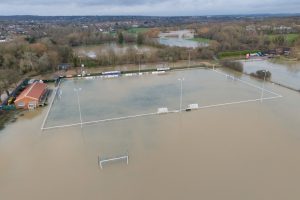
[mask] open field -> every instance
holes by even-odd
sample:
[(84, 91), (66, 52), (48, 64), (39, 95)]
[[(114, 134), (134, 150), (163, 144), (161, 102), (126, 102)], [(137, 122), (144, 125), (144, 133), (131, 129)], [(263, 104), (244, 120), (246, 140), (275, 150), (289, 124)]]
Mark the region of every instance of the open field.
[(197, 38), (199, 37), (195, 38), (189, 39), (190, 40), (202, 43), (207, 43), (211, 42), (211, 40), (206, 38)]
[(235, 57), (240, 57), (245, 58), (246, 54), (251, 53), (256, 53), (260, 51), (261, 50), (243, 50), (239, 51), (226, 51), (218, 53), (218, 56), (221, 60), (222, 58)]
[[(62, 81), (55, 97), (53, 105), (49, 109), (49, 114), (45, 120), (45, 124), (42, 125), (42, 129), (47, 129), (87, 125), (91, 124), (137, 117), (143, 117), (151, 115), (156, 115), (158, 108), (166, 107), (172, 113), (183, 111), (191, 104), (199, 104), (199, 109), (220, 106), (224, 106), (239, 103), (246, 103), (254, 101), (260, 101), (260, 98), (269, 99), (280, 97), (280, 95), (266, 89), (263, 92), (261, 87), (227, 75), (219, 71), (203, 68), (190, 70), (170, 72), (163, 75), (156, 75), (150, 74), (142, 76), (124, 76), (117, 78), (93, 77), (65, 80)], [(183, 78), (182, 103), (180, 103), (181, 93), (180, 84), (178, 80)]]
[[(283, 34), (284, 37), (286, 41), (290, 44), (291, 44), (298, 39), (299, 35), (300, 34)], [(271, 40), (273, 40), (275, 37), (281, 35), (279, 34), (274, 34), (272, 35), (268, 35)]]

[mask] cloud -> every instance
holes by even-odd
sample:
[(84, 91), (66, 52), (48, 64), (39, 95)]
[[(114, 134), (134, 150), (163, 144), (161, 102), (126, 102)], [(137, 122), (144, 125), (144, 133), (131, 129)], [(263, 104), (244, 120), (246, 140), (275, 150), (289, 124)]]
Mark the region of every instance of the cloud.
[(35, 5), (39, 6), (44, 5), (61, 5), (74, 4), (79, 6), (83, 5), (88, 6), (94, 6), (113, 5), (117, 6), (132, 5), (142, 5), (149, 4), (147, 5), (170, 1), (172, 0), (141, 0), (143, 1), (135, 0), (71, 0), (73, 1), (65, 0), (53, 0), (49, 1), (41, 0), (26, 0), (28, 1), (20, 0), (3, 0), (0, 2), (0, 6), (2, 4), (21, 5)]
[(23, 14), (44, 15), (159, 15), (163, 16), (168, 15), (207, 15), (230, 14), (245, 14), (268, 13), (296, 13), (300, 11), (300, 0), (291, 0), (287, 1), (283, 0), (250, 0), (246, 1), (236, 0), (71, 0), (50, 0), (0, 0), (0, 15), (19, 15)]

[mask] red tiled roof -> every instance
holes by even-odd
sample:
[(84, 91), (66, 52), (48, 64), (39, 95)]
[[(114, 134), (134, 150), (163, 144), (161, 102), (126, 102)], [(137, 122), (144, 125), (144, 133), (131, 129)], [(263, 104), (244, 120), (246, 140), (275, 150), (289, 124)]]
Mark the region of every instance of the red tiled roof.
[(24, 98), (30, 98), (35, 100), (39, 100), (41, 96), (42, 96), (44, 92), (47, 87), (47, 84), (36, 82), (32, 84), (27, 86), (23, 92), (19, 95), (15, 101), (18, 101)]

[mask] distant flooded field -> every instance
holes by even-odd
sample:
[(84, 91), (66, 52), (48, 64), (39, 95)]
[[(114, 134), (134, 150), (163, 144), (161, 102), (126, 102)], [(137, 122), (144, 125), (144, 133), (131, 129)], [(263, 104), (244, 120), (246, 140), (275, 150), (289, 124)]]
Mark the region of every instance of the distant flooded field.
[(271, 80), (275, 82), (292, 88), (296, 90), (300, 90), (300, 62), (289, 61), (284, 61), (278, 62), (280, 61), (261, 60), (257, 60), (259, 61), (251, 61), (241, 62), (243, 63), (245, 72), (248, 73), (256, 72), (258, 70), (267, 70), (271, 72), (272, 74)]
[(85, 56), (91, 58), (95, 58), (99, 55), (104, 55), (109, 53), (112, 52), (116, 54), (125, 54), (126, 52), (127, 51), (131, 49), (134, 50), (138, 50), (145, 53), (150, 52), (155, 52), (157, 49), (153, 47), (145, 46), (141, 46), (130, 44), (126, 44), (120, 45), (116, 43), (109, 43), (105, 44), (97, 45), (85, 46), (75, 47), (74, 49), (77, 54), (81, 56)]
[[(150, 200), (157, 199), (209, 199), (214, 200), (267, 199), (277, 200), (288, 199), (298, 199), (300, 193), (298, 188), (300, 177), (300, 124), (300, 94), (269, 83), (264, 87), (284, 97), (258, 101), (205, 108), (195, 111), (133, 118), (86, 125), (52, 129), (41, 131), (41, 126), (49, 108), (29, 112), (0, 132), (0, 199), (44, 200), (63, 199), (81, 200), (86, 199), (123, 199), (127, 200), (140, 199)], [(55, 100), (49, 114), (49, 123), (58, 124), (64, 119), (64, 123), (80, 121), (75, 88), (79, 90), (83, 119), (96, 116), (99, 118), (114, 115), (142, 112), (146, 109), (154, 110), (163, 104), (172, 109), (178, 109), (179, 105), (180, 83), (177, 78), (185, 78), (183, 85), (183, 108), (190, 103), (197, 103), (201, 106), (259, 98), (261, 82), (245, 76), (239, 78), (259, 88), (244, 84), (211, 70), (200, 69), (194, 70), (172, 72), (161, 76), (149, 75), (111, 79), (69, 80), (62, 82), (61, 87), (63, 91), (60, 99)], [(115, 162), (107, 164), (101, 170), (98, 164), (98, 157), (112, 157), (128, 153), (130, 162)], [(275, 95), (265, 92), (265, 97), (272, 97)]]
[(172, 46), (183, 47), (190, 48), (207, 47), (208, 45), (208, 43), (203, 42), (199, 42), (191, 40), (184, 39), (180, 38), (159, 38), (158, 41), (161, 44), (168, 46)]
[(192, 40), (194, 37), (194, 33), (190, 30), (177, 30), (179, 31), (175, 31), (165, 32), (167, 33), (161, 32), (159, 35), (159, 37), (158, 42), (163, 45), (169, 46), (173, 46), (190, 48), (207, 47), (209, 44), (206, 42), (201, 42)]

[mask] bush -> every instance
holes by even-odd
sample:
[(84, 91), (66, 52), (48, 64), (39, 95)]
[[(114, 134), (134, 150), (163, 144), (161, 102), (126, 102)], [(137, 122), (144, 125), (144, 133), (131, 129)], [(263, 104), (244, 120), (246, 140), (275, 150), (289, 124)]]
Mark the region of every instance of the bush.
[(242, 63), (237, 61), (224, 60), (219, 63), (223, 66), (221, 67), (229, 68), (236, 71), (241, 72), (243, 72), (243, 67)]
[(271, 73), (272, 72), (263, 70), (259, 70), (257, 71), (255, 72), (257, 73), (251, 73), (250, 75), (257, 78), (262, 79), (264, 79), (266, 76), (266, 79), (269, 79), (271, 77)]
[(227, 51), (218, 53), (218, 57), (220, 58), (231, 57), (242, 56), (246, 56), (246, 54), (251, 53), (256, 53), (261, 51), (257, 50), (243, 50), (241, 51)]

